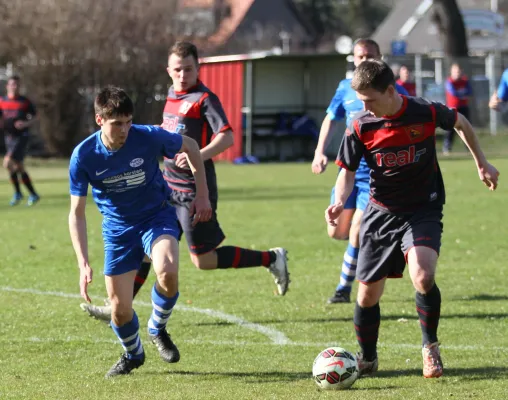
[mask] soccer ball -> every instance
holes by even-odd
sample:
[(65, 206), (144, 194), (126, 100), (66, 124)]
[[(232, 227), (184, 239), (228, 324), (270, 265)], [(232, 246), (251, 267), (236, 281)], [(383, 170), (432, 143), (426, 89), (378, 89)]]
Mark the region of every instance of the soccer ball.
[(355, 356), (341, 347), (332, 347), (324, 350), (318, 355), (314, 361), (312, 371), (313, 377), (317, 385), (322, 389), (333, 389), (338, 390), (350, 388), (358, 377), (358, 364)]

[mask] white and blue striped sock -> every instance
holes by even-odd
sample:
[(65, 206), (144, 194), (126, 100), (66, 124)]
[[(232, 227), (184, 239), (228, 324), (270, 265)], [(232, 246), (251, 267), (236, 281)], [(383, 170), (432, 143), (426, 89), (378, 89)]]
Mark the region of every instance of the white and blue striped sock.
[(340, 291), (350, 293), (352, 289), (352, 285), (355, 279), (356, 275), (357, 260), (359, 251), (359, 248), (353, 246), (349, 242), (347, 249), (344, 255), (341, 274), (339, 283), (335, 291)]
[(152, 291), (152, 300), (153, 310), (150, 318), (148, 324), (148, 331), (150, 335), (157, 335), (163, 330), (164, 330), (179, 296), (179, 291), (174, 296), (169, 298), (158, 292), (154, 284)]
[(139, 359), (143, 357), (144, 351), (143, 347), (140, 340), (139, 333), (139, 323), (138, 318), (135, 312), (134, 312), (132, 320), (124, 325), (119, 327), (113, 324), (113, 322), (110, 323), (111, 328), (119, 339), (121, 344), (125, 351), (129, 359)]

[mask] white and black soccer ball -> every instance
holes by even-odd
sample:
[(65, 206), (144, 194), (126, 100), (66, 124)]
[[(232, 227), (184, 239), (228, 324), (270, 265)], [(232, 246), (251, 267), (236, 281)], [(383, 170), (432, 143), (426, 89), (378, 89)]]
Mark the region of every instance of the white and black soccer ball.
[(317, 385), (322, 389), (328, 389), (341, 390), (351, 387), (358, 377), (358, 366), (356, 358), (353, 354), (342, 348), (338, 347), (332, 347), (321, 351), (314, 361), (312, 371), (313, 377)]

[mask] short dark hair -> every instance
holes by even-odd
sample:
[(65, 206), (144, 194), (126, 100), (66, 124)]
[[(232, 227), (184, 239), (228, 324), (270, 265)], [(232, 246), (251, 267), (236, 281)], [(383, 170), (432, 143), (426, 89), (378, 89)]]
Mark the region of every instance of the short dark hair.
[(384, 93), (390, 85), (395, 86), (395, 79), (393, 71), (385, 61), (369, 59), (363, 62), (355, 69), (352, 81), (351, 86), (355, 91), (364, 90), (371, 88), (377, 91)]
[(118, 116), (131, 116), (134, 111), (133, 103), (127, 94), (123, 89), (113, 86), (108, 86), (101, 89), (95, 98), (94, 105), (95, 113), (101, 117), (107, 119)]
[(19, 75), (11, 75), (13, 76), (9, 76), (7, 80), (8, 81), (13, 80), (19, 83), (21, 79)]
[(197, 64), (199, 64), (199, 59), (197, 47), (193, 43), (184, 41), (177, 41), (171, 48), (169, 52), (169, 57), (173, 54), (178, 56), (182, 58), (185, 58), (189, 56), (192, 56)]
[(376, 50), (378, 55), (381, 55), (381, 51), (378, 43), (375, 41), (371, 39), (365, 38), (358, 38), (353, 44), (353, 51), (356, 46), (360, 46), (364, 47), (369, 46), (374, 47)]

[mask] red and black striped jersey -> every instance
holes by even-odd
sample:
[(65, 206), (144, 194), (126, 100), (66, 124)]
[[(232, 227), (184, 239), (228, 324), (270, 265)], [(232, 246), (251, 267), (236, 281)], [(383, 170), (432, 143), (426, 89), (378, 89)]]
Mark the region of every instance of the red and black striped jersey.
[[(169, 90), (163, 114), (163, 128), (171, 132), (187, 136), (195, 139), (201, 149), (205, 147), (212, 141), (214, 135), (231, 129), (220, 101), (217, 96), (199, 80), (197, 85), (185, 92), (176, 92), (172, 86)], [(182, 169), (176, 166), (173, 160), (166, 159), (164, 163), (164, 175), (168, 184), (172, 189), (187, 192), (195, 192), (195, 182), (190, 169)], [(217, 188), (214, 162), (210, 159), (205, 161), (205, 168), (210, 198), (217, 197)]]
[(437, 159), (435, 139), (435, 132), (437, 127), (447, 130), (452, 130), (457, 120), (456, 110), (448, 108), (441, 103), (429, 102), (425, 99), (402, 96), (403, 100), (402, 107), (395, 115), (379, 118), (368, 112), (361, 112), (351, 121), (342, 140), (336, 164), (353, 172), (357, 169), (363, 155), (370, 169), (370, 201), (377, 208), (384, 211), (396, 213), (412, 212), (423, 206), (431, 204), (445, 204), (445, 193), (443, 181)]
[(4, 130), (6, 134), (17, 136), (20, 136), (27, 133), (28, 129), (22, 130), (15, 129), (14, 122), (20, 120), (25, 121), (36, 115), (36, 109), (32, 102), (27, 98), (23, 96), (17, 96), (13, 98), (9, 98), (8, 96), (0, 97), (0, 116), (3, 120)]

